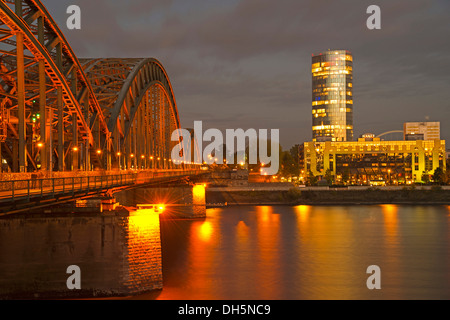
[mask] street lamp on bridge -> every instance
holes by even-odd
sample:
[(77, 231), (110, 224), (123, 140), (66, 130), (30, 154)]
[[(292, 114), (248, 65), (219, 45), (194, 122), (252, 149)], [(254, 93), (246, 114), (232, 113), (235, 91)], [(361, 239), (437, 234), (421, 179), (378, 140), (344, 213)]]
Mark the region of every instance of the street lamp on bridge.
[(122, 169), (121, 158), (121, 154), (122, 156), (121, 152), (117, 152), (116, 154), (118, 158), (118, 167), (120, 171)]

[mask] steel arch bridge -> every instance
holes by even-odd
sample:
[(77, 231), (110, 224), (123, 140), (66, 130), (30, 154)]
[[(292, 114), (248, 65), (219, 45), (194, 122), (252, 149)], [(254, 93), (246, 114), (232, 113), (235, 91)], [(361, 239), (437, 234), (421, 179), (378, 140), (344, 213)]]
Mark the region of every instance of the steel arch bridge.
[(0, 169), (16, 172), (45, 171), (68, 171), (100, 169), (174, 169), (185, 168), (187, 163), (173, 163), (170, 158), (171, 151), (176, 142), (171, 141), (172, 132), (181, 127), (173, 89), (166, 71), (160, 62), (155, 59), (78, 59), (59, 28), (42, 3), (37, 0), (0, 0)]
[(389, 136), (393, 136), (396, 135), (394, 136), (403, 135), (404, 133), (404, 132), (400, 130), (395, 130), (391, 131), (385, 132), (381, 134), (376, 136), (376, 138), (380, 138)]

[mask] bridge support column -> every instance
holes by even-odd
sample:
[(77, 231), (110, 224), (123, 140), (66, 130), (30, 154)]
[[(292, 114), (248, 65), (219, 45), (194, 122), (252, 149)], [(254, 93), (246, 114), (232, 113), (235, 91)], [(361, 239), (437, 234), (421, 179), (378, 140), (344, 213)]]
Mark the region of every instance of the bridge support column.
[[(89, 138), (85, 137), (86, 140), (83, 142), (85, 143), (84, 148), (84, 159), (83, 164), (85, 172), (86, 171), (90, 171), (90, 159), (89, 142)], [(89, 96), (89, 90), (86, 94), (83, 104), (84, 104), (84, 116), (85, 120), (89, 127), (90, 127), (89, 116), (89, 106), (90, 108), (89, 101), (90, 97)]]
[(124, 165), (126, 170), (130, 170), (131, 168), (131, 146), (130, 148), (131, 142), (131, 135), (130, 135), (126, 138), (125, 143), (125, 154)]
[(54, 162), (53, 157), (54, 150), (53, 141), (53, 127), (52, 122), (53, 124), (54, 113), (52, 108), (50, 108), (48, 112), (48, 118), (47, 122), (48, 130), (47, 128), (48, 140), (48, 157), (49, 155), (48, 162), (48, 167), (49, 173), (53, 171)]
[(18, 159), (19, 147), (19, 143), (18, 139), (14, 139), (12, 143), (12, 160), (13, 158), (12, 171), (15, 172), (19, 172), (19, 164)]
[(191, 190), (192, 194), (192, 202), (193, 206), (192, 217), (195, 218), (205, 218), (206, 216), (206, 186), (202, 184), (197, 184), (199, 185), (194, 185)]
[(144, 132), (145, 128), (145, 116), (143, 107), (144, 105), (143, 103), (142, 105), (139, 112), (140, 116), (138, 119), (139, 123), (139, 149), (140, 165), (140, 169), (146, 169), (146, 151), (145, 146), (146, 148), (145, 142), (146, 144)]
[[(79, 154), (80, 154), (78, 142), (78, 117), (77, 113), (72, 113), (72, 148), (71, 152), (72, 156), (72, 170), (79, 170)], [(74, 96), (77, 97), (78, 95), (77, 67), (76, 69), (75, 65), (72, 70), (71, 90)]]
[(90, 157), (90, 145), (89, 140), (86, 140), (85, 143), (85, 171), (89, 171), (91, 170)]
[(57, 94), (58, 122), (57, 128), (58, 134), (58, 149), (57, 147), (58, 155), (58, 171), (63, 172), (61, 171), (65, 171), (64, 147), (64, 114), (63, 95), (62, 88), (58, 86), (57, 90)]
[[(163, 216), (174, 219), (201, 219), (206, 218), (206, 194), (205, 187), (203, 184), (194, 185), (192, 186), (175, 188), (179, 189), (181, 194), (179, 202), (181, 206), (174, 205), (173, 207), (169, 205), (164, 211)], [(168, 193), (172, 192), (168, 190)]]
[(136, 132), (137, 132), (136, 128), (137, 124), (137, 119), (133, 120), (133, 124), (131, 128), (132, 136), (131, 146), (132, 154), (134, 155), (132, 159), (133, 161), (132, 165), (135, 170), (137, 170), (138, 164), (138, 160), (139, 156), (137, 153), (137, 143)]
[(24, 53), (24, 35), (20, 32), (16, 34), (17, 50), (17, 90), (18, 98), (18, 122), (19, 150), (19, 172), (26, 172), (27, 168), (26, 160), (26, 133), (25, 110), (25, 88)]
[(120, 140), (119, 144), (118, 149), (121, 153), (121, 157), (119, 158), (122, 166), (122, 170), (127, 170), (127, 163), (128, 151), (126, 145), (126, 139), (124, 131), (125, 125), (124, 112), (123, 107), (120, 114), (120, 125), (122, 132), (123, 133), (119, 135), (121, 140)]
[(138, 108), (137, 112), (136, 113), (136, 117), (137, 119), (135, 123), (136, 127), (135, 134), (136, 132), (136, 169), (140, 170), (142, 167), (142, 160), (143, 160), (141, 156), (142, 154), (142, 148), (143, 142), (141, 139), (141, 132), (142, 128), (141, 123), (141, 108)]
[[(38, 63), (39, 75), (39, 99), (40, 121), (40, 142), (42, 145), (40, 151), (41, 171), (46, 171), (49, 169), (49, 165), (48, 160), (50, 151), (48, 135), (46, 102), (46, 83), (45, 66), (45, 62), (42, 58)], [(44, 18), (39, 16), (38, 21), (38, 40), (43, 46), (45, 42), (44, 33)]]
[(110, 171), (112, 168), (112, 156), (111, 151), (112, 153), (111, 146), (111, 135), (112, 134), (108, 133), (106, 144), (107, 145), (106, 150), (106, 170)]
[[(58, 123), (57, 127), (58, 135), (58, 171), (65, 171), (65, 150), (64, 146), (65, 142), (64, 137), (64, 128), (65, 130), (64, 121), (64, 112), (63, 91), (62, 86), (57, 86), (57, 95)], [(56, 64), (59, 70), (63, 72), (62, 59), (62, 46), (59, 42), (56, 47)]]
[[(172, 183), (167, 183), (157, 187), (143, 187), (119, 192), (114, 194), (115, 199), (123, 206), (135, 207), (139, 205), (159, 207), (164, 205), (164, 210), (159, 212), (162, 218), (173, 219), (202, 219), (206, 217), (206, 197), (205, 186), (202, 184), (192, 186), (182, 185), (175, 185)], [(163, 203), (164, 199), (169, 203)]]
[(75, 170), (73, 171), (79, 170), (79, 155), (80, 153), (78, 143), (78, 139), (77, 114), (74, 113), (72, 116), (72, 144), (72, 148), (71, 153), (72, 151), (72, 170)]
[(48, 155), (50, 151), (48, 143), (49, 143), (48, 138), (47, 118), (46, 105), (46, 88), (45, 67), (45, 63), (42, 59), (39, 62), (39, 97), (40, 119), (40, 142), (42, 145), (40, 150), (40, 154), (41, 170), (43, 171), (47, 171), (49, 166), (48, 163)]

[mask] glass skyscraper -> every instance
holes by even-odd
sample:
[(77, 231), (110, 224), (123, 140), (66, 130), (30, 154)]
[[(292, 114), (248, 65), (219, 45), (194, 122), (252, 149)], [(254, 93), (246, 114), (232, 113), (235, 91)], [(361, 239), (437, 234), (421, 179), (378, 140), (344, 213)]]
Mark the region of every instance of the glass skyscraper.
[(314, 54), (312, 58), (312, 120), (313, 141), (353, 141), (353, 58), (351, 52), (344, 50), (329, 50), (318, 54)]

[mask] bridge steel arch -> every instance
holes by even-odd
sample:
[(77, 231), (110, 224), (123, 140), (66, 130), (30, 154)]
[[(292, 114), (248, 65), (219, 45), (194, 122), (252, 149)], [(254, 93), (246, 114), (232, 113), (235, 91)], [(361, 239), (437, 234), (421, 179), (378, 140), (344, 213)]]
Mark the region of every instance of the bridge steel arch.
[(381, 138), (388, 135), (393, 134), (403, 134), (404, 132), (400, 130), (395, 130), (391, 131), (385, 132), (381, 134), (376, 136), (376, 138)]
[(124, 59), (111, 58), (107, 59), (87, 59), (81, 60), (85, 71), (98, 98), (104, 114), (108, 122), (108, 129), (112, 134), (112, 144), (115, 155), (112, 166), (126, 169), (174, 168), (175, 164), (171, 162), (171, 150), (177, 142), (171, 141), (171, 135), (173, 131), (180, 128), (179, 116), (173, 89), (166, 71), (160, 62), (155, 59)]
[[(175, 166), (170, 160), (171, 147), (176, 143), (170, 140), (172, 131), (180, 127), (178, 111), (172, 87), (168, 76), (161, 63), (154, 59), (78, 59), (53, 19), (39, 0), (0, 0), (0, 165), (0, 169), (16, 172), (34, 171), (39, 169), (45, 172), (54, 171), (84, 170), (122, 168), (170, 168)], [(3, 159), (7, 165), (3, 167)]]

